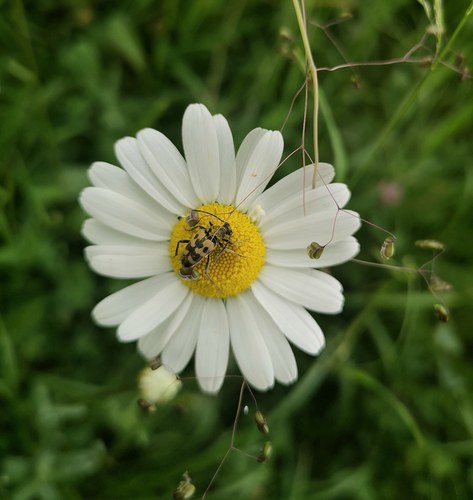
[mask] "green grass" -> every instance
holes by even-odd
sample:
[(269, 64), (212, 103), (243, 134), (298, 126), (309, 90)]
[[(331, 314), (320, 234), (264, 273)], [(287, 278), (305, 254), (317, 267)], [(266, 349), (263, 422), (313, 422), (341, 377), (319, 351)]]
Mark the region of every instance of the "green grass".
[[(238, 144), (253, 127), (280, 128), (303, 77), (297, 59), (286, 54), (301, 49), (291, 2), (196, 0), (192, 2), (143, 0), (116, 2), (0, 1), (0, 297), (0, 497), (14, 500), (169, 498), (186, 469), (202, 494), (228, 447), (240, 384), (228, 379), (217, 399), (200, 395), (195, 382), (188, 381), (175, 404), (146, 415), (137, 408), (136, 375), (143, 365), (134, 345), (118, 344), (113, 331), (94, 326), (89, 313), (97, 301), (124, 284), (94, 275), (83, 261), (80, 228), (85, 217), (77, 203), (77, 195), (87, 185), (86, 170), (94, 160), (114, 161), (113, 142), (146, 126), (158, 128), (179, 145), (182, 114), (188, 103), (199, 102), (228, 117)], [(414, 246), (417, 239), (436, 238), (447, 244), (447, 251), (435, 263), (437, 273), (454, 288), (441, 296), (451, 310), (450, 323), (440, 323), (433, 315), (434, 298), (419, 275), (349, 263), (332, 271), (346, 286), (346, 304), (343, 316), (317, 317), (327, 336), (327, 348), (317, 360), (297, 352), (301, 380), (293, 386), (257, 395), (258, 403), (268, 417), (274, 450), (271, 460), (261, 465), (235, 452), (221, 470), (209, 498), (222, 499), (471, 499), (473, 495), (473, 326), (472, 303), (473, 119), (472, 80), (460, 81), (459, 74), (439, 63), (433, 70), (413, 64), (356, 68), (360, 89), (353, 87), (351, 69), (321, 73), (320, 159), (339, 165), (339, 177), (354, 191), (350, 206), (370, 221), (397, 234), (395, 265), (417, 268), (432, 256)], [(350, 61), (386, 60), (404, 55), (422, 36), (429, 23), (420, 4), (414, 1), (334, 2), (308, 2), (309, 17), (323, 23), (340, 16), (342, 6), (350, 10), (354, 18), (331, 28)], [(473, 65), (473, 19), (464, 17), (468, 2), (455, 0), (445, 2), (443, 46), (461, 24), (451, 48), (464, 54), (466, 65)], [(339, 52), (320, 30), (310, 29), (315, 61), (321, 67), (343, 63)], [(236, 446), (256, 455), (265, 438), (257, 433), (250, 417), (240, 417)], [(379, 262), (379, 248), (386, 235), (366, 224), (358, 234), (362, 246), (361, 259)], [(298, 100), (284, 130), (286, 154), (299, 146), (304, 100)], [(394, 183), (403, 195), (395, 205), (383, 204), (379, 194), (384, 182)], [(280, 176), (300, 166), (300, 156), (294, 155), (281, 170)], [(293, 32), (293, 42), (278, 38), (283, 26)], [(425, 42), (434, 52), (436, 39), (433, 35)], [(447, 51), (445, 61), (455, 65), (455, 56)]]

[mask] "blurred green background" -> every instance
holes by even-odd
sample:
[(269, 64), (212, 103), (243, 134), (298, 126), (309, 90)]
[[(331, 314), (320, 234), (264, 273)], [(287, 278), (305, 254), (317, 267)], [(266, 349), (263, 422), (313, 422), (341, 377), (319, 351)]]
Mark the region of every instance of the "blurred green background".
[[(188, 103), (201, 102), (229, 119), (238, 144), (253, 127), (280, 128), (304, 76), (297, 58), (301, 46), (291, 2), (260, 0), (221, 3), (216, 0), (172, 1), (2, 0), (0, 10), (0, 499), (169, 499), (185, 469), (189, 471), (201, 496), (228, 447), (240, 388), (239, 380), (229, 379), (216, 399), (200, 394), (195, 381), (189, 380), (175, 402), (149, 415), (137, 408), (136, 376), (144, 363), (133, 344), (118, 344), (113, 330), (96, 327), (89, 316), (92, 308), (102, 298), (125, 283), (93, 275), (83, 260), (80, 227), (85, 217), (76, 202), (80, 190), (87, 185), (86, 170), (94, 160), (114, 162), (113, 143), (147, 126), (158, 128), (179, 145), (182, 114)], [(220, 472), (208, 499), (473, 499), (473, 324), (472, 305), (473, 115), (472, 82), (441, 63), (432, 70), (417, 64), (400, 64), (321, 73), (320, 160), (335, 162), (339, 178), (354, 191), (350, 206), (372, 222), (394, 232), (398, 239), (393, 265), (419, 268), (432, 254), (414, 247), (417, 239), (436, 238), (447, 244), (447, 252), (435, 262), (435, 271), (454, 288), (441, 296), (451, 310), (450, 323), (440, 323), (433, 314), (435, 299), (419, 274), (348, 263), (332, 271), (346, 288), (346, 309), (340, 317), (317, 317), (326, 334), (328, 346), (318, 360), (297, 352), (301, 380), (296, 385), (256, 396), (269, 421), (274, 452), (270, 461), (261, 465), (239, 453), (232, 453)], [(386, 60), (402, 56), (420, 40), (430, 24), (423, 9), (415, 0), (329, 0), (306, 3), (310, 21), (321, 25), (349, 13), (351, 18), (329, 29), (349, 61)], [(444, 60), (460, 69), (473, 62), (473, 19), (465, 19), (466, 0), (450, 0), (444, 5), (445, 41), (463, 24)], [(251, 398), (243, 396), (251, 411), (240, 419), (235, 446), (255, 455), (265, 439), (254, 427)], [(333, 42), (311, 24), (311, 43), (318, 66), (332, 66), (345, 62)], [(358, 234), (362, 246), (361, 259), (378, 262), (383, 233), (366, 224)], [(303, 99), (297, 101), (284, 131), (286, 154), (300, 145)], [(429, 35), (419, 58), (435, 52), (436, 36)], [(283, 175), (300, 166), (300, 156), (294, 155), (277, 175)], [(279, 36), (284, 27), (290, 37)]]

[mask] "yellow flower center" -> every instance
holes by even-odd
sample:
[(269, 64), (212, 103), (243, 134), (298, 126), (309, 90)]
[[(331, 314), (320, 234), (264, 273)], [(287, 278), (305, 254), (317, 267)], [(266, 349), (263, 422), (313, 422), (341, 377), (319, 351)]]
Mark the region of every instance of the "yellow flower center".
[(186, 217), (180, 218), (173, 228), (169, 245), (169, 252), (173, 269), (185, 285), (195, 292), (205, 297), (222, 298), (236, 295), (249, 288), (258, 275), (264, 263), (265, 255), (265, 246), (259, 230), (247, 215), (237, 210), (233, 205), (205, 204), (190, 212)]

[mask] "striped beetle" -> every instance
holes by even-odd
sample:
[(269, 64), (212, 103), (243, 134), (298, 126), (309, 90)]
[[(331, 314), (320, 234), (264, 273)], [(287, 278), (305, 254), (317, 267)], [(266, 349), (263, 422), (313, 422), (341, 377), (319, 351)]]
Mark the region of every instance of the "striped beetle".
[[(182, 279), (189, 280), (195, 280), (200, 277), (199, 273), (193, 268), (206, 258), (205, 275), (210, 279), (208, 272), (211, 254), (219, 248), (221, 249), (215, 256), (215, 261), (223, 251), (228, 251), (237, 254), (226, 247), (235, 243), (229, 239), (233, 233), (230, 224), (214, 214), (199, 210), (192, 210), (192, 217), (187, 216), (186, 221), (192, 229), (199, 229), (190, 240), (184, 239), (177, 242), (175, 253), (177, 256), (180, 244), (187, 244), (180, 258), (181, 266), (179, 270), (179, 274)], [(191, 225), (188, 221), (195, 220), (195, 212), (199, 212), (207, 214), (214, 217), (223, 223), (217, 227), (210, 220), (208, 228), (198, 224), (197, 222)]]

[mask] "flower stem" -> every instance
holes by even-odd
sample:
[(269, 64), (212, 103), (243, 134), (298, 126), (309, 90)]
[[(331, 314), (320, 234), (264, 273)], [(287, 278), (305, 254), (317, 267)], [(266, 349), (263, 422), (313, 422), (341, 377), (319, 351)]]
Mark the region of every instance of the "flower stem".
[(305, 51), (305, 55), (309, 72), (311, 76), (313, 93), (313, 134), (314, 156), (314, 171), (312, 181), (312, 188), (316, 188), (316, 179), (319, 161), (318, 148), (318, 110), (319, 106), (318, 85), (317, 70), (312, 55), (304, 16), (300, 5), (299, 0), (293, 0), (293, 3)]

